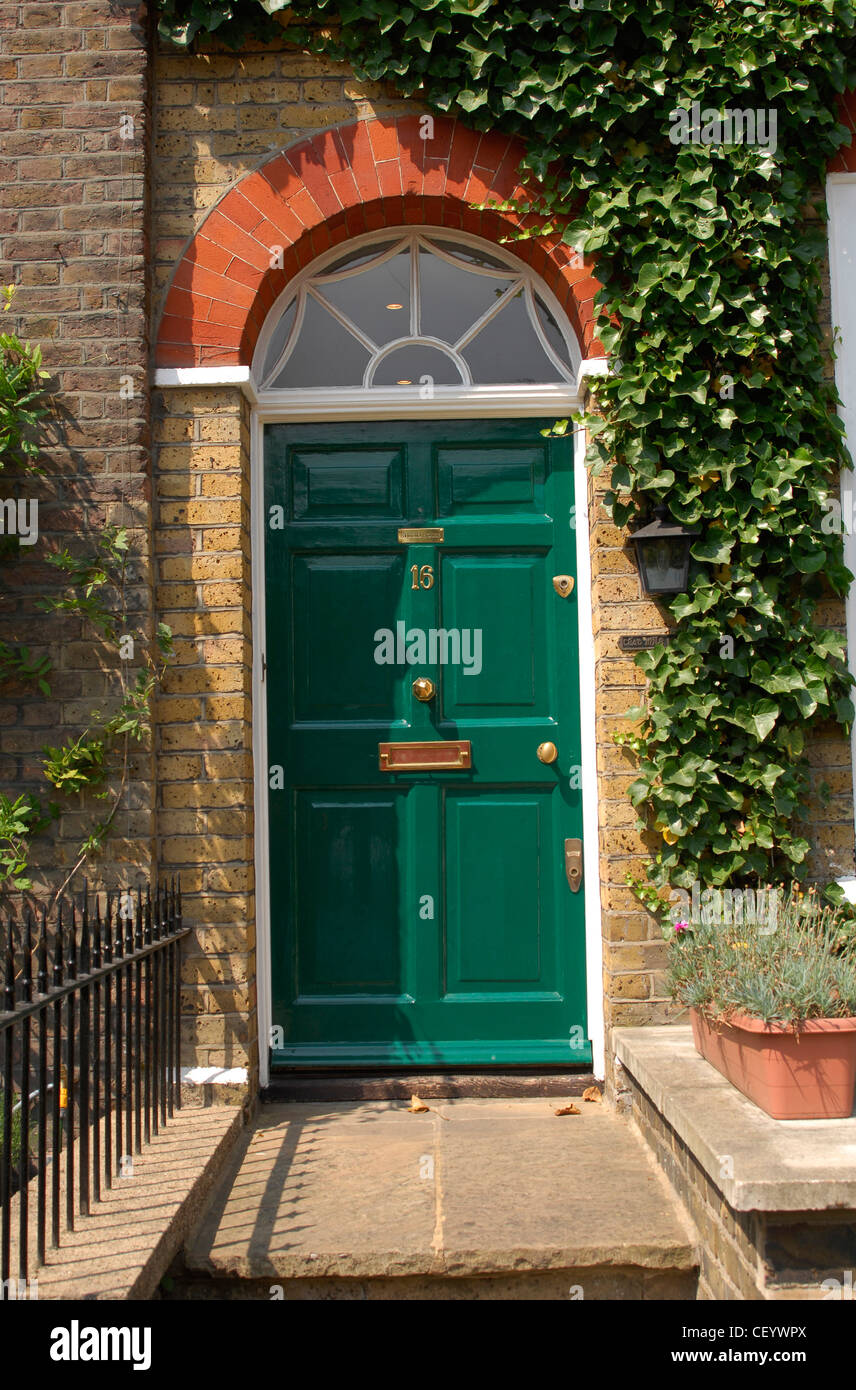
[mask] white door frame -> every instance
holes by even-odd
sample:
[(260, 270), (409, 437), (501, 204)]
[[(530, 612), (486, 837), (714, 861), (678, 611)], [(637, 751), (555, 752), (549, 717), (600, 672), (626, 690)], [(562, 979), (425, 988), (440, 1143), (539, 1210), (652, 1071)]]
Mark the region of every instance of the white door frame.
[[(584, 360), (575, 386), (461, 388), (421, 401), (418, 391), (405, 388), (304, 392), (299, 403), (284, 405), (281, 391), (273, 402), (259, 392), (249, 367), (158, 369), (154, 377), (157, 387), (240, 386), (252, 406), (250, 442), (252, 629), (253, 655), (252, 698), (253, 720), (256, 979), (260, 1086), (268, 1085), (270, 1077), (269, 1041), (272, 1022), (272, 1001), (266, 703), (263, 672), (265, 632), (264, 505), (263, 426), (268, 423), (324, 423), (342, 420), (562, 418), (581, 408), (583, 378), (607, 371), (605, 358)], [(605, 1069), (605, 1012), (603, 991), (596, 746), (594, 641), (591, 622), (592, 598), (584, 430), (574, 429), (574, 513), (567, 523), (576, 531), (584, 863), (586, 975), (588, 1026), (595, 1075), (603, 1080)]]

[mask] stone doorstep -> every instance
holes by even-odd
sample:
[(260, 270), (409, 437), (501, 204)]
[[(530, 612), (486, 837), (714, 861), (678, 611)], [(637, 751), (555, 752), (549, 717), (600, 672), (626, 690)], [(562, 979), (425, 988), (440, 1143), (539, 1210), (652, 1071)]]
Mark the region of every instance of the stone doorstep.
[[(615, 1029), (612, 1044), (622, 1065), (684, 1143), (735, 1211), (820, 1213), (856, 1209), (856, 1116), (844, 1120), (782, 1121), (772, 1119), (738, 1091), (695, 1051), (690, 1026), (666, 1026)], [(723, 1172), (723, 1158), (732, 1160)]]
[(186, 1273), (221, 1280), (372, 1280), (437, 1278), (451, 1280), (557, 1272), (589, 1271), (685, 1274), (695, 1293), (696, 1238), (680, 1205), (636, 1130), (605, 1104), (580, 1104), (580, 1116), (555, 1116), (556, 1099), (457, 1099), (433, 1102), (428, 1112), (416, 1115), (398, 1102), (295, 1102), (264, 1106), (242, 1139), (201, 1222), (184, 1251)]
[[(101, 1201), (92, 1204), (89, 1217), (76, 1215), (74, 1232), (61, 1229), (59, 1250), (48, 1248), (46, 1264), (38, 1267), (35, 1259), (37, 1180), (29, 1183), (30, 1277), (38, 1283), (38, 1299), (102, 1300), (150, 1299), (199, 1215), (245, 1124), (244, 1112), (231, 1106), (177, 1111), (160, 1132), (133, 1157), (133, 1177), (115, 1178), (112, 1189), (102, 1190)], [(13, 1238), (17, 1238), (18, 1195), (13, 1208)], [(65, 1165), (61, 1187), (61, 1214), (65, 1213)], [(11, 1272), (17, 1273), (17, 1247), (13, 1241)], [(50, 1241), (50, 1189), (48, 1185), (48, 1237)], [(79, 1137), (75, 1153), (79, 1162)]]

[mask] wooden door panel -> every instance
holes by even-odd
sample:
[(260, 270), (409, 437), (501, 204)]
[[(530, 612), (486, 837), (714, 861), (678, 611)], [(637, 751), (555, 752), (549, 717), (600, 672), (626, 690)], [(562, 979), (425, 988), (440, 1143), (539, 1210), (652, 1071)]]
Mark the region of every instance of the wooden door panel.
[(388, 517), (397, 519), (403, 517), (405, 456), (402, 450), (363, 449), (325, 451), (313, 450), (295, 450), (291, 466), (292, 517), (296, 521), (339, 519), (349, 521), (364, 514), (374, 519)]
[(517, 994), (541, 983), (544, 968), (542, 930), (544, 915), (549, 922), (552, 911), (552, 884), (543, 881), (542, 843), (550, 821), (550, 792), (484, 792), (480, 795), (448, 789), (445, 796), (446, 916), (446, 996), (501, 991)]
[(297, 973), (297, 996), (399, 994), (401, 982), (398, 851), (401, 792), (354, 792), (349, 795), (304, 791), (296, 799), (297, 865), (296, 869)]
[(438, 515), (444, 517), (500, 514), (544, 513), (544, 491), (546, 443), (534, 445), (527, 443), (516, 446), (472, 445), (456, 448), (438, 447), (436, 451)]
[[(554, 573), (574, 573), (570, 443), (541, 436), (538, 421), (266, 426), (265, 504), (272, 519), (266, 533), (267, 695), (270, 796), (273, 1022), (285, 1036), (273, 1064), (420, 1065), (589, 1061), (591, 1048), (568, 1045), (585, 1032), (583, 894), (570, 895), (563, 873), (564, 838), (582, 835), (579, 785), (569, 775), (579, 758), (575, 600), (562, 600), (551, 586)], [(469, 739), (473, 766), (466, 771), (385, 772), (378, 763), (378, 743)], [(401, 542), (398, 527), (442, 527), (442, 542)], [(411, 688), (417, 675), (435, 681), (435, 698), (420, 703)], [(541, 764), (535, 749), (549, 738), (561, 749), (556, 765)], [(386, 659), (378, 660), (378, 632), (391, 634)]]
[(461, 639), (462, 655), (470, 660), (445, 665), (443, 684), (443, 715), (449, 719), (493, 719), (550, 715), (545, 633), (546, 621), (544, 585), (545, 561), (543, 554), (513, 555), (487, 553), (465, 556), (443, 553), (441, 559), (441, 628), (446, 631), (468, 635)]
[(298, 724), (324, 722), (328, 727), (360, 721), (384, 722), (393, 718), (398, 683), (394, 667), (377, 663), (375, 634), (379, 616), (396, 611), (404, 580), (405, 555), (365, 552), (349, 554), (294, 554), (292, 569), (293, 610), (291, 670), (294, 690), (294, 719)]

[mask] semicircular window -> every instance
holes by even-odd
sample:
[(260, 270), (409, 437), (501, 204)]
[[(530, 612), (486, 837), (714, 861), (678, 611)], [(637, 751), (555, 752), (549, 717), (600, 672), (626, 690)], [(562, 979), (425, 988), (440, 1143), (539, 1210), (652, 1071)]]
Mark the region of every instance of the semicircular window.
[(301, 277), (283, 295), (267, 321), (256, 356), (262, 387), (280, 389), (430, 387), (545, 384), (574, 382), (579, 353), (533, 272), (499, 251), (455, 235), (413, 230), (391, 238), (389, 233), (337, 255)]

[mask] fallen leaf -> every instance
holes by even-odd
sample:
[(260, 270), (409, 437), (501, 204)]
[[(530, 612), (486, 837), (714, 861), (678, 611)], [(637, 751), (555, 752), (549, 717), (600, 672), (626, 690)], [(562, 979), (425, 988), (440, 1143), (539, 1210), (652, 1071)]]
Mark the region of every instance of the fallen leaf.
[(598, 1087), (594, 1086), (589, 1086), (583, 1093), (582, 1099), (587, 1102), (602, 1102), (602, 1094)]
[(416, 1094), (412, 1094), (410, 1104), (408, 1108), (408, 1113), (424, 1113), (428, 1111), (429, 1107), (423, 1103), (421, 1099)]
[(572, 1103), (568, 1105), (560, 1108), (554, 1111), (555, 1115), (559, 1116), (570, 1115), (577, 1115), (581, 1114), (580, 1109)]

